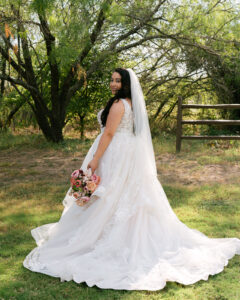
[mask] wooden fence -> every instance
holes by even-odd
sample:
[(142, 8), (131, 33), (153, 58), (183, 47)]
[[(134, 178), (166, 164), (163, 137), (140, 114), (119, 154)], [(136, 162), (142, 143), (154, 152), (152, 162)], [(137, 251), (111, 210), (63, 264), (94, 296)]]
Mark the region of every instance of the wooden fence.
[(240, 109), (240, 104), (219, 104), (213, 105), (191, 104), (182, 104), (182, 99), (181, 95), (178, 99), (177, 125), (176, 138), (176, 152), (180, 152), (181, 148), (181, 143), (182, 139), (211, 139), (234, 140), (240, 140), (240, 135), (230, 136), (225, 135), (213, 136), (200, 136), (192, 135), (186, 136), (182, 135), (182, 125), (185, 124), (193, 124), (200, 125), (204, 124), (227, 125), (240, 125), (240, 120), (182, 120), (182, 110), (186, 108), (195, 108), (199, 109), (202, 108), (225, 109)]

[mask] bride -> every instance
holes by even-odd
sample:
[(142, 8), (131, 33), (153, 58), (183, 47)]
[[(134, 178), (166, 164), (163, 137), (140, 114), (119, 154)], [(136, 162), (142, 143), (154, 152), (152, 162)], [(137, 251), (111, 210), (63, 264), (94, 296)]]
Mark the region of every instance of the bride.
[(113, 96), (108, 102), (105, 108), (99, 111), (97, 117), (102, 131), (96, 138), (89, 150), (80, 168), (87, 172), (93, 172), (101, 178), (101, 182), (91, 197), (90, 201), (83, 206), (79, 206), (74, 197), (70, 194), (70, 187), (63, 201), (64, 210), (58, 222), (43, 225), (30, 231), (37, 245), (26, 257), (23, 262), (23, 266), (31, 271), (43, 273), (58, 278), (62, 281), (86, 282), (89, 287), (96, 285), (100, 288), (132, 290), (160, 290), (165, 286), (167, 281), (173, 281), (186, 285), (192, 284), (200, 280), (207, 280), (209, 276), (221, 272), (231, 258), (236, 254), (240, 254), (240, 238), (209, 238), (199, 231), (189, 228), (179, 220), (171, 208), (165, 193), (157, 177), (157, 173), (154, 153), (145, 102), (140, 84), (137, 77), (132, 69), (124, 69), (118, 68), (112, 74), (110, 86)]

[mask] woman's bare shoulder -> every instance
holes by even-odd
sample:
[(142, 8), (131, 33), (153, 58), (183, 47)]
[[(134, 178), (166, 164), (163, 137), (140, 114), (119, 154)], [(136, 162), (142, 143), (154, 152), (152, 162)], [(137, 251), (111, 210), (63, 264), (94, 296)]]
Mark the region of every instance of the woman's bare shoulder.
[(119, 100), (121, 99), (118, 99), (114, 100), (114, 101), (111, 107), (111, 110), (119, 110), (117, 111), (121, 110), (119, 111), (124, 111), (124, 105), (122, 101)]

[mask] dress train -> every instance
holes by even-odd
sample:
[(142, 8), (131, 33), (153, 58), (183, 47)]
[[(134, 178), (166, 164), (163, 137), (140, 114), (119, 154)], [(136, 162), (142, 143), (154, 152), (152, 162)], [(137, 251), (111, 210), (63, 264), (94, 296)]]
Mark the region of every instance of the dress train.
[[(165, 287), (167, 281), (174, 281), (186, 285), (192, 284), (200, 280), (207, 280), (209, 276), (221, 272), (233, 256), (240, 253), (240, 238), (209, 238), (197, 230), (188, 227), (178, 219), (171, 207), (164, 191), (157, 177), (146, 177), (136, 180), (132, 162), (134, 158), (134, 136), (132, 132), (132, 109), (126, 100), (122, 99), (125, 108), (125, 112), (120, 124), (111, 142), (101, 158), (97, 169), (95, 173), (101, 177), (101, 182), (94, 194), (91, 201), (85, 206), (81, 207), (76, 204), (73, 197), (69, 195), (70, 187), (63, 201), (64, 209), (58, 222), (42, 225), (30, 231), (37, 245), (26, 257), (22, 265), (30, 270), (60, 278), (61, 282), (73, 280), (77, 283), (86, 282), (89, 287), (95, 286), (108, 289), (143, 290), (159, 290)], [(81, 169), (86, 170), (87, 164), (93, 157), (104, 129), (101, 127), (101, 132), (97, 137), (90, 148), (82, 164)], [(98, 115), (98, 122), (100, 114), (101, 110)]]

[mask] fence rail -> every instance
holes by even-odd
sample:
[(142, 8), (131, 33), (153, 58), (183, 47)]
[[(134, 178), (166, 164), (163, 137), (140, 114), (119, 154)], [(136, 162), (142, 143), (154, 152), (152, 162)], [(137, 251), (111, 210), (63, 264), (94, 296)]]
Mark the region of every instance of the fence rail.
[(198, 109), (203, 108), (224, 109), (240, 109), (240, 104), (218, 104), (214, 105), (192, 104), (182, 104), (182, 99), (181, 95), (178, 99), (177, 125), (176, 138), (176, 152), (180, 152), (181, 150), (181, 143), (182, 139), (211, 139), (234, 140), (240, 140), (240, 135), (230, 136), (225, 135), (213, 136), (205, 136), (187, 135), (189, 136), (182, 135), (182, 125), (185, 124), (194, 124), (198, 125), (207, 124), (212, 125), (210, 124), (223, 125), (240, 125), (240, 120), (182, 120), (182, 110), (186, 108), (196, 108)]

